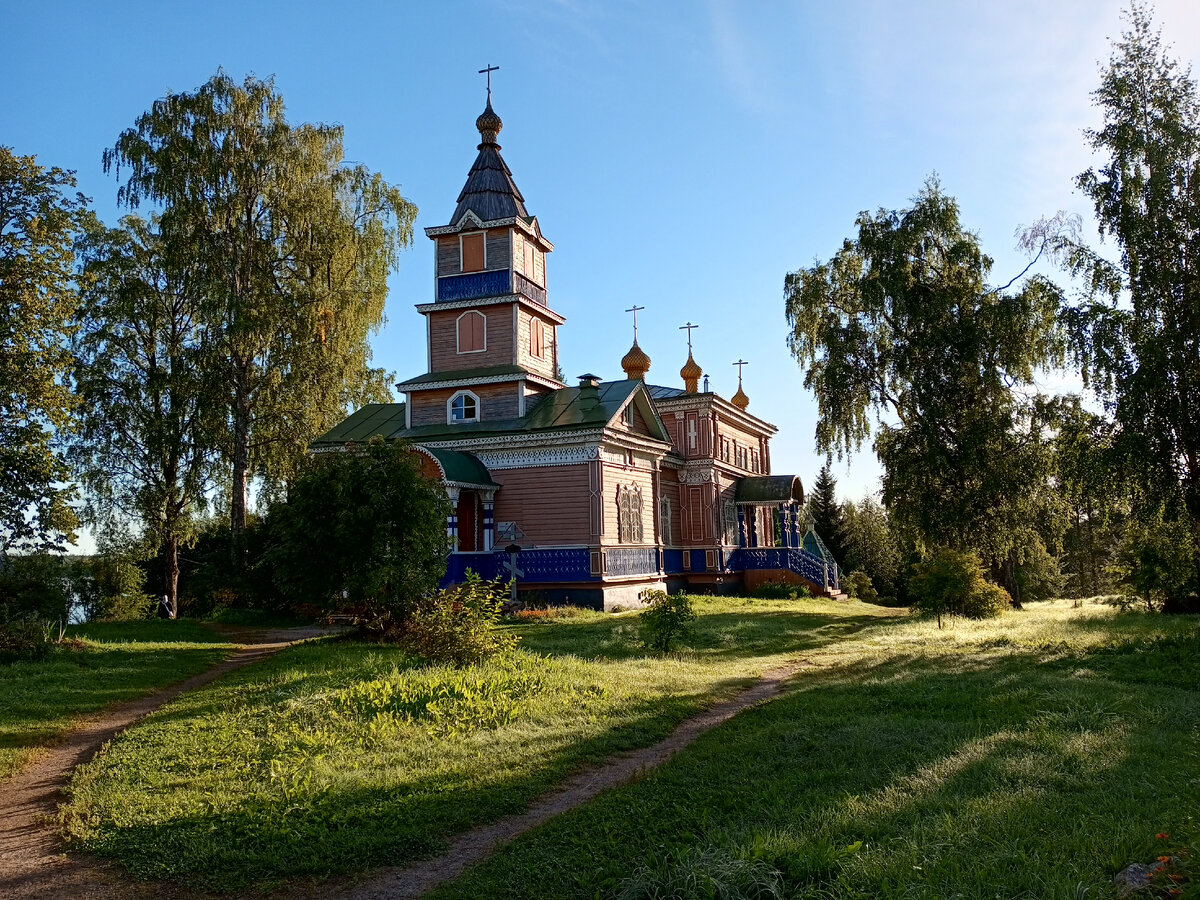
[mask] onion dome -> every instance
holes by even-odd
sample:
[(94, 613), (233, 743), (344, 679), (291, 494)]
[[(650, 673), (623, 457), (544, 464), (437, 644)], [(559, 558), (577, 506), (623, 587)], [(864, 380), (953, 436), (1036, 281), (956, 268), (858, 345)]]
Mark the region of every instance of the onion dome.
[(629, 379), (634, 380), (644, 378), (651, 366), (651, 360), (640, 347), (635, 339), (631, 348), (621, 360), (621, 365)]
[(476, 126), (480, 133), (483, 144), (496, 144), (497, 137), (502, 128), (502, 121), (492, 108), (489, 96), (485, 111), (476, 119)]
[(697, 393), (698, 381), (703, 374), (703, 370), (694, 360), (691, 350), (689, 348), (689, 355), (687, 361), (681, 369), (679, 373), (685, 384), (685, 392), (690, 393)]
[(741, 410), (745, 410), (749, 403), (749, 397), (744, 393), (739, 379), (739, 386), (737, 391), (732, 397), (730, 402)]

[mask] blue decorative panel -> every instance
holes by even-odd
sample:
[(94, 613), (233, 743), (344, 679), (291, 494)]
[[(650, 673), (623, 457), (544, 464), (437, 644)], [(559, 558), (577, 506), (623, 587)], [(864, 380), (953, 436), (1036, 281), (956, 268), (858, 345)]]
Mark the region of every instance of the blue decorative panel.
[(658, 574), (657, 550), (651, 548), (614, 548), (606, 551), (606, 574), (613, 576), (623, 576), (653, 574)]
[(683, 565), (683, 557), (684, 551), (675, 549), (665, 549), (663, 552), (663, 565), (664, 571), (668, 574), (680, 574), (684, 572)]
[[(590, 574), (590, 559), (588, 548), (527, 549), (518, 554), (517, 567), (521, 574), (517, 578), (518, 584), (565, 581), (594, 581), (598, 579)], [(454, 553), (450, 555), (446, 574), (440, 582), (441, 587), (463, 582), (468, 568), (486, 580), (499, 576), (506, 580), (510, 577), (509, 565), (510, 555), (500, 550), (489, 553)]]
[(437, 301), (453, 301), (503, 295), (511, 293), (510, 271), (506, 270), (477, 272), (439, 278), (437, 282)]
[(707, 568), (706, 563), (706, 552), (703, 550), (692, 550), (687, 552), (691, 553), (690, 566), (692, 572), (705, 572)]

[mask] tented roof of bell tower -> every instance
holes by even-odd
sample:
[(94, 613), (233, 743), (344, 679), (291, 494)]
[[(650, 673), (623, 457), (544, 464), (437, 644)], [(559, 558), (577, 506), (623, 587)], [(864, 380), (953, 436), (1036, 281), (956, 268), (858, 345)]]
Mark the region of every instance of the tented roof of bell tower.
[(456, 224), (469, 208), (484, 222), (515, 217), (529, 218), (522, 195), (513, 180), (511, 172), (500, 154), (500, 145), (495, 142), (503, 123), (492, 109), (489, 99), (486, 109), (477, 120), (476, 125), (480, 132), (482, 140), (478, 147), (479, 153), (468, 174), (467, 180), (457, 200), (457, 205), (449, 224)]

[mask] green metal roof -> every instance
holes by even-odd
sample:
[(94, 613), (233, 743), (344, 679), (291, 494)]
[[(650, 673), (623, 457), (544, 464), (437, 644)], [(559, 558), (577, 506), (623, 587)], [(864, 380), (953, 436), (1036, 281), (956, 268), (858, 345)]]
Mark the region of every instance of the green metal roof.
[(530, 374), (537, 374), (522, 366), (510, 364), (459, 370), (432, 372), (400, 382), (397, 386), (400, 390), (421, 385), (449, 381), (468, 380), (500, 376), (511, 376), (515, 378)]
[(323, 435), (312, 442), (311, 447), (339, 446), (351, 442), (364, 442), (378, 434), (390, 439), (397, 431), (405, 429), (405, 403), (395, 403), (393, 404), (368, 404), (361, 408)]
[(446, 481), (468, 484), (500, 487), (492, 479), (488, 470), (478, 458), (470, 453), (438, 448), (417, 447), (417, 449), (434, 457), (438, 464)]
[(752, 476), (741, 479), (737, 484), (734, 502), (755, 505), (764, 505), (784, 503), (791, 501), (802, 503), (804, 499), (802, 484), (797, 475), (776, 475), (774, 476)]
[[(318, 448), (365, 440), (376, 433), (387, 438), (401, 438), (414, 443), (470, 437), (487, 437), (551, 431), (592, 430), (604, 427), (617, 417), (627, 402), (637, 403), (654, 438), (670, 444), (670, 438), (658, 417), (640, 380), (601, 382), (597, 388), (568, 387), (549, 392), (533, 402), (524, 417), (459, 424), (439, 423), (405, 428), (404, 404), (369, 405), (358, 411), (326, 434), (312, 442), (311, 447)], [(383, 415), (384, 409), (393, 411), (390, 416)], [(484, 370), (470, 370), (476, 375)], [(453, 373), (438, 373), (440, 377)]]

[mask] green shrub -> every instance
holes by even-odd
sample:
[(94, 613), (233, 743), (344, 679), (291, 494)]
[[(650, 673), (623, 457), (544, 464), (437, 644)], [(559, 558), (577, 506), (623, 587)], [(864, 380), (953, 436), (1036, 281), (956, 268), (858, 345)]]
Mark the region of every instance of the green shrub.
[(696, 613), (690, 600), (686, 594), (669, 595), (659, 589), (647, 593), (644, 599), (650, 604), (641, 614), (640, 619), (644, 643), (653, 650), (668, 651), (673, 640), (686, 634), (689, 629), (689, 623), (696, 619)]
[(1011, 598), (1007, 591), (987, 581), (978, 556), (973, 552), (965, 552), (942, 548), (915, 566), (910, 585), (917, 609), (938, 616), (939, 627), (944, 615), (954, 615), (977, 619), (996, 616), (1011, 605)]
[(18, 660), (41, 660), (48, 656), (52, 648), (52, 637), (45, 621), (35, 613), (28, 611), (17, 612), (9, 610), (0, 609), (0, 661), (7, 662)]
[(843, 580), (842, 585), (849, 595), (867, 603), (876, 603), (879, 598), (878, 592), (874, 589), (871, 579), (865, 572), (859, 570), (851, 573)]
[[(475, 573), (468, 571), (465, 583), (432, 592), (417, 602), (411, 613), (403, 620), (392, 621), (378, 632), (381, 637), (397, 642), (412, 652), (430, 661), (467, 665), (513, 648), (519, 640), (518, 636), (495, 628), (501, 607), (507, 595), (507, 584), (499, 579), (484, 581)], [(377, 627), (368, 622), (368, 628)]]
[(764, 583), (753, 591), (753, 596), (760, 599), (805, 599), (813, 597), (811, 592), (803, 585), (782, 581)]
[(1182, 604), (1188, 594), (1197, 590), (1191, 538), (1187, 525), (1179, 521), (1167, 521), (1159, 518), (1145, 524), (1131, 522), (1125, 532), (1118, 554), (1118, 563), (1114, 568), (1122, 583), (1140, 598), (1149, 610), (1163, 609)]

